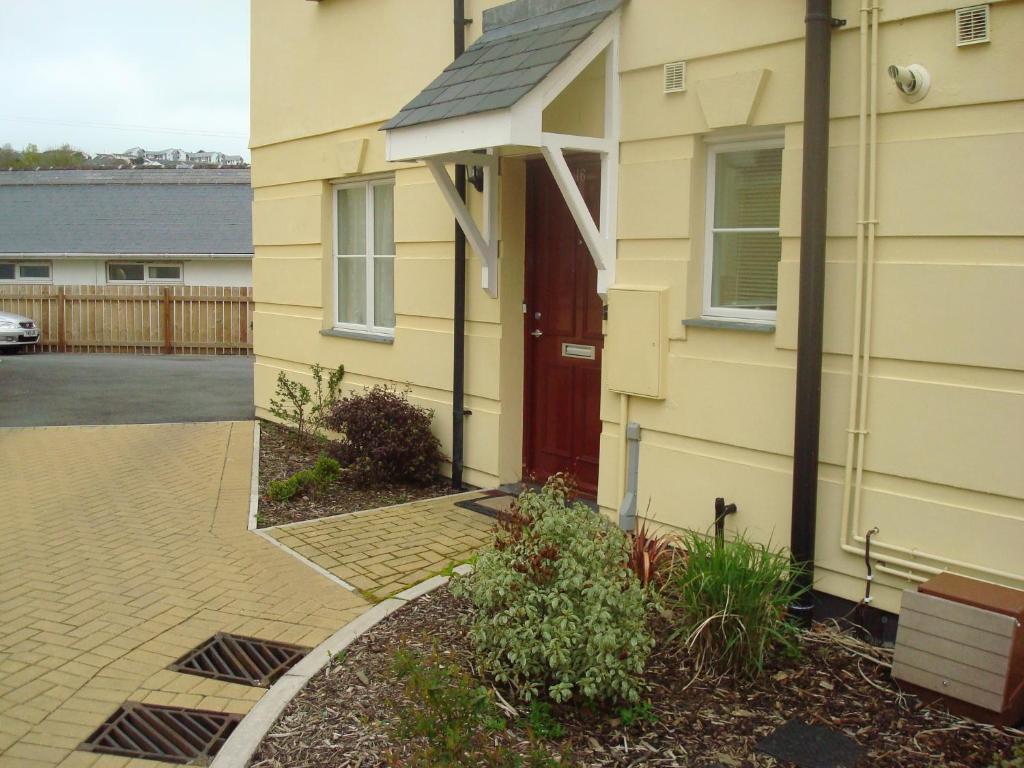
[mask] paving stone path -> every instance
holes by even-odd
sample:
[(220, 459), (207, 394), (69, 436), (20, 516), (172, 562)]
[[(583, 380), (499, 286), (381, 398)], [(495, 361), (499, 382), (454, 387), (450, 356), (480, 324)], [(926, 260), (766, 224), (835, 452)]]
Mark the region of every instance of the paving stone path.
[(494, 519), (456, 505), (460, 502), (487, 499), (486, 493), (470, 492), (441, 498), (413, 502), (397, 506), (269, 528), (265, 531), (282, 544), (355, 587), (371, 600), (380, 600), (439, 573), (451, 564), (464, 562), (493, 538)]
[(167, 765), (74, 751), (123, 701), (130, 700), (245, 713), (265, 690), (167, 671), (166, 666), (219, 630), (313, 647), (366, 609), (366, 600), (317, 573), (278, 547), (246, 530), (250, 490), (253, 437), (252, 421), (196, 424), (0, 429), (0, 464), (4, 472), (0, 502), (0, 766), (84, 766)]

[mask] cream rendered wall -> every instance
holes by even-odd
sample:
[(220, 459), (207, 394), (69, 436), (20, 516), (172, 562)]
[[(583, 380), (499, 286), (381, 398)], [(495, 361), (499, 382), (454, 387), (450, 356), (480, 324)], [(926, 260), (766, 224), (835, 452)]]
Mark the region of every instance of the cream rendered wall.
[[(789, 542), (800, 192), (804, 2), (716, 0), (632, 0), (623, 10), (621, 54), (622, 120), (617, 283), (667, 289), (667, 396), (662, 400), (631, 398), (629, 418), (641, 422), (640, 507), (665, 526), (708, 529), (719, 494), (739, 504), (728, 528), (783, 545)], [(1024, 284), (1024, 221), (1019, 214), (1024, 164), (1024, 1), (992, 3), (992, 43), (958, 50), (953, 42), (953, 4), (940, 0), (908, 0), (882, 10), (881, 64), (920, 62), (933, 73), (932, 91), (924, 101), (908, 105), (880, 75), (878, 258), (863, 518), (859, 530), (878, 524), (880, 541), (1004, 571), (1020, 571), (1024, 537), (1024, 340), (1021, 301)], [(390, 381), (410, 386), (415, 400), (435, 409), (435, 429), (450, 446), (452, 218), (424, 169), (386, 164), (379, 126), (451, 61), (451, 0), (352, 0), (312, 3), (253, 0), (253, 145), (256, 405), (263, 416), (278, 370), (305, 376), (312, 362), (347, 365), (346, 387)], [(785, 136), (778, 322), (774, 334), (683, 326), (702, 309), (705, 137), (752, 129), (772, 130)], [(840, 550), (839, 518), (850, 366), (855, 221), (859, 1), (835, 0), (833, 13), (849, 23), (833, 35), (829, 225), (817, 579), (820, 588), (852, 600), (863, 595), (863, 561)], [(502, 161), (502, 243), (498, 301), (476, 288), (478, 265), (470, 250), (467, 341), (467, 481), (484, 486), (519, 476), (522, 425), (522, 161)], [(392, 345), (320, 335), (331, 323), (330, 182), (393, 171), (396, 182), (396, 335)], [(620, 397), (606, 389), (602, 401), (603, 429), (598, 502), (609, 512), (618, 506)], [(592, 121), (593, 78), (585, 78), (546, 114), (549, 127)], [(688, 91), (662, 93), (662, 64), (686, 59)], [(877, 575), (876, 605), (896, 611), (904, 580)], [(481, 9), (497, 2), (469, 2), (470, 38), (478, 34)]]
[[(655, 1), (624, 10), (622, 51), (623, 123), (620, 184), (618, 284), (664, 284), (670, 293), (669, 394), (663, 401), (632, 398), (630, 418), (643, 424), (639, 507), (663, 525), (707, 529), (713, 521), (713, 500), (721, 494), (740, 508), (727, 526), (784, 545), (789, 539), (799, 244), (803, 45), (802, 2), (779, 2), (752, 21), (750, 3), (721, 1), (710, 14), (703, 3)], [(910, 106), (881, 73), (878, 165), (879, 213), (873, 344), (863, 514), (858, 534), (877, 524), (880, 541), (995, 570), (1022, 573), (1024, 541), (1024, 333), (1024, 221), (1019, 214), (1024, 180), (1024, 2), (994, 3), (991, 44), (959, 49), (953, 44), (953, 4), (920, 1), (882, 10), (881, 64), (919, 62), (930, 69), (934, 85), (927, 99)], [(704, 137), (714, 132), (701, 82), (713, 83), (717, 94), (750, 118), (730, 130), (775, 129), (785, 134), (779, 309), (775, 334), (683, 327), (681, 320), (700, 315), (704, 249)], [(854, 287), (859, 3), (835, 2), (834, 15), (849, 20), (834, 36), (822, 432), (817, 555), (819, 587), (852, 600), (863, 596), (863, 561), (840, 550), (839, 519), (845, 453)], [(608, 509), (617, 507), (619, 399), (606, 391), (599, 502)], [(688, 92), (666, 96), (661, 89), (661, 64), (680, 59), (688, 61)], [(896, 611), (904, 579), (876, 574), (876, 605)], [(759, 95), (749, 102), (737, 74), (767, 69)]]
[[(279, 371), (307, 377), (310, 364), (346, 365), (345, 388), (387, 383), (410, 388), (412, 401), (434, 410), (434, 428), (450, 453), (451, 415), (454, 221), (425, 167), (386, 163), (380, 123), (394, 114), (452, 60), (451, 0), (421, 0), (413, 7), (403, 0), (349, 0), (345, 2), (293, 3), (253, 0), (252, 135), (254, 200), (255, 398), (257, 413), (263, 417)], [(502, 234), (501, 297), (495, 302), (479, 289), (479, 262), (470, 248), (467, 268), (466, 387), (466, 481), (483, 487), (518, 478), (521, 465), (522, 335), (521, 316), (522, 276), (522, 202), (525, 194), (523, 165), (510, 160), (503, 169), (502, 194), (507, 200)], [(396, 330), (393, 344), (321, 335), (333, 322), (331, 183), (393, 172), (395, 180), (395, 290)], [(470, 40), (479, 33), (480, 9), (498, 3), (469, 3), (467, 14), (476, 21), (468, 30)], [(480, 200), (471, 192), (471, 205), (477, 210)]]

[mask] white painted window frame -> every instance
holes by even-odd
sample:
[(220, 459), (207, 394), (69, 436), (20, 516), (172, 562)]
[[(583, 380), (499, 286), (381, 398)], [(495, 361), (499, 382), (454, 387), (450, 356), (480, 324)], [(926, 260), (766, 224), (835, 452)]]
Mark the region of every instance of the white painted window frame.
[[(110, 285), (145, 285), (150, 284), (161, 285), (177, 285), (184, 284), (184, 262), (143, 261), (128, 259), (115, 259), (103, 261), (104, 282)], [(119, 280), (110, 278), (110, 268), (117, 265), (141, 265), (143, 269), (143, 280)], [(149, 278), (149, 266), (177, 266), (180, 271), (180, 277), (176, 279)]]
[[(380, 186), (390, 186), (394, 195), (395, 179), (393, 175), (386, 175), (363, 178), (357, 181), (332, 184), (332, 223), (333, 329), (369, 336), (393, 338), (395, 330), (393, 326), (379, 326), (375, 324), (374, 289), (374, 258), (391, 258), (395, 264), (396, 255), (374, 255), (374, 211), (373, 188)], [(339, 224), (338, 211), (338, 190), (364, 188), (366, 196), (364, 254), (339, 254), (338, 237)], [(365, 258), (365, 274), (366, 324), (344, 322), (340, 320), (339, 272), (338, 267), (340, 258)], [(394, 213), (394, 196), (391, 209)]]
[(780, 226), (752, 228), (718, 228), (714, 227), (716, 184), (716, 164), (718, 155), (760, 149), (784, 149), (784, 136), (775, 133), (754, 138), (733, 137), (728, 140), (706, 140), (705, 235), (704, 241), (702, 317), (710, 319), (738, 321), (756, 324), (775, 324), (778, 310), (762, 310), (711, 306), (714, 271), (714, 236), (718, 233), (740, 232), (749, 233), (780, 233)]
[[(48, 261), (38, 261), (0, 260), (2, 263), (13, 265), (14, 269), (14, 279), (0, 279), (0, 283), (5, 284), (12, 284), (16, 283), (29, 284), (52, 284), (53, 280), (53, 269), (52, 262)], [(48, 269), (48, 277), (44, 278), (32, 277), (21, 277), (21, 268), (24, 266), (46, 266)]]

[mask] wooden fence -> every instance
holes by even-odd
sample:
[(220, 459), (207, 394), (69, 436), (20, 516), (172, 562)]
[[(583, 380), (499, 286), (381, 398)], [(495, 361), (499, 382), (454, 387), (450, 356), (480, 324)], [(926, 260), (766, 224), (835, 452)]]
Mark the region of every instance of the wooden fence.
[(197, 286), (90, 286), (0, 285), (0, 310), (28, 316), (35, 320), (40, 329), (40, 342), (34, 347), (39, 351), (116, 352), (151, 354), (250, 354), (252, 349), (251, 335), (253, 304), (252, 288)]

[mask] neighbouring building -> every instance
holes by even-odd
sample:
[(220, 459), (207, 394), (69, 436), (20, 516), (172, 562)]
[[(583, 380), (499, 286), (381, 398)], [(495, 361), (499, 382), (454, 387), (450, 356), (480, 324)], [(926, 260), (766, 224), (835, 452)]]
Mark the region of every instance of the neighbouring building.
[(185, 157), (181, 158), (190, 163), (209, 165), (213, 165), (220, 164), (224, 157), (223, 153), (213, 151), (209, 152), (201, 150), (192, 154), (191, 152), (185, 153)]
[(113, 171), (0, 171), (0, 285), (42, 283), (61, 285), (137, 285), (146, 284), (248, 287), (252, 284), (251, 188), (248, 170), (121, 170)]
[(148, 159), (163, 162), (176, 162), (185, 160), (187, 153), (181, 149), (175, 148), (171, 148), (157, 151), (146, 151), (144, 156)]
[[(717, 497), (737, 506), (725, 528), (782, 546), (791, 543), (795, 452), (814, 420), (796, 418), (797, 373), (816, 335), (813, 316), (798, 317), (802, 252), (817, 247), (801, 230), (828, 218), (820, 239), (825, 290), (821, 384), (820, 441), (813, 435), (816, 481), (815, 586), (820, 592), (857, 602), (865, 594), (866, 558), (874, 566), (874, 605), (894, 612), (901, 589), (945, 569), (1022, 588), (1024, 577), (1024, 2), (1010, 0), (962, 8), (937, 0), (875, 5), (835, 0), (830, 55), (812, 59), (807, 76), (831, 85), (831, 104), (808, 88), (808, 106), (828, 109), (805, 137), (805, 22), (804, 0), (630, 0), (465, 0), (467, 51), (453, 63), (453, 0), (252, 0), (252, 180), (254, 189), (255, 403), (264, 417), (280, 370), (307, 377), (310, 364), (346, 365), (346, 387), (394, 382), (431, 409), (447, 452), (464, 420), (463, 479), (482, 488), (568, 469), (609, 515), (617, 515), (628, 489), (626, 423), (639, 424), (638, 510), (660, 526), (711, 530)], [(454, 215), (466, 231), (464, 418), (453, 418), (457, 302)], [(827, 187), (803, 201), (805, 145), (811, 169), (828, 159)], [(470, 166), (468, 206), (463, 206), (452, 178), (455, 163)]]

